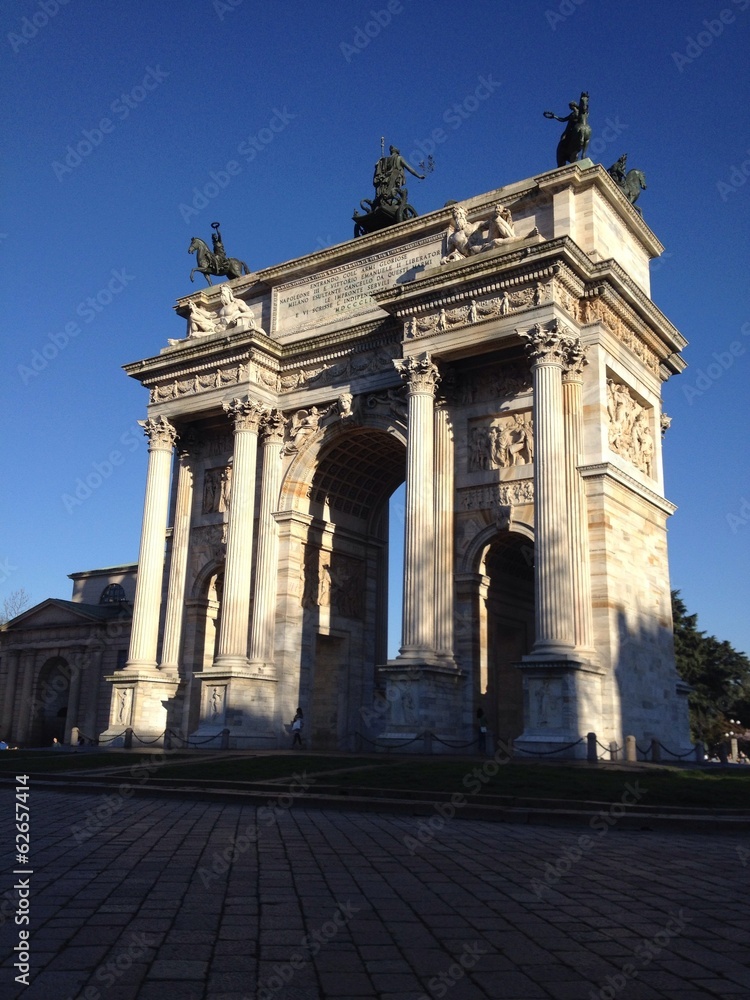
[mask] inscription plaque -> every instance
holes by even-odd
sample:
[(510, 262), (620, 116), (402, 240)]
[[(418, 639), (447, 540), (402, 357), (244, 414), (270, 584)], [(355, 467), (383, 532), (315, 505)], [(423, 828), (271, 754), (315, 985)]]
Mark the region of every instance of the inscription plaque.
[(273, 291), (273, 330), (276, 335), (290, 335), (344, 321), (350, 322), (354, 318), (379, 311), (371, 293), (413, 279), (421, 270), (439, 264), (441, 252), (441, 236), (432, 236), (411, 244), (405, 249), (389, 250), (275, 287)]

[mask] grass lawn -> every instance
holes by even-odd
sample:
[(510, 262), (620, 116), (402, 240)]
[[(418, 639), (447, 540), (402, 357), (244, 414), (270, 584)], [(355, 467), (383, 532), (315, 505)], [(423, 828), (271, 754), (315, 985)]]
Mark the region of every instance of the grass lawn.
[(135, 766), (149, 763), (149, 782), (155, 785), (161, 781), (252, 782), (315, 775), (311, 790), (335, 787), (343, 793), (355, 794), (358, 788), (464, 794), (469, 801), (476, 794), (573, 801), (619, 802), (630, 788), (626, 801), (633, 802), (633, 789), (638, 789), (638, 803), (644, 807), (679, 806), (750, 810), (750, 767), (728, 771), (721, 769), (683, 769), (649, 766), (629, 770), (582, 764), (558, 765), (521, 762), (498, 764), (491, 760), (411, 757), (407, 758), (288, 754), (237, 755), (217, 753), (215, 758), (184, 753), (156, 754), (117, 752), (95, 752), (16, 751), (0, 754), (1, 775), (56, 773)]

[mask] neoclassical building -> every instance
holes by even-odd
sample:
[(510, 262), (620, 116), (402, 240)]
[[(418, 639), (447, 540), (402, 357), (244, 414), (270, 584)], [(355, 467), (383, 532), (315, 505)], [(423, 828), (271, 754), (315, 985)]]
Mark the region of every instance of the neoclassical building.
[(69, 574), (74, 586), (70, 600), (50, 598), (18, 615), (0, 629), (0, 737), (10, 743), (25, 746), (49, 746), (54, 738), (66, 744), (79, 735), (88, 743), (94, 742), (107, 726), (110, 715), (111, 685), (104, 679), (124, 667), (127, 659), (136, 582), (136, 565), (124, 565)]
[[(684, 339), (650, 299), (649, 262), (664, 248), (604, 169), (585, 159), (289, 262), (194, 292), (175, 304), (186, 336), (167, 339), (153, 356), (124, 366), (148, 391), (149, 462), (130, 647), (125, 667), (108, 675), (113, 692), (106, 739), (130, 726), (143, 739), (157, 739), (167, 730), (199, 741), (228, 730), (232, 747), (286, 747), (290, 719), (301, 705), (311, 747), (354, 747), (360, 738), (398, 747), (428, 731), (437, 750), (472, 741), (480, 707), (492, 733), (524, 749), (583, 754), (588, 731), (606, 745), (629, 734), (682, 751), (689, 746), (686, 694), (674, 666), (666, 525), (675, 508), (664, 496), (661, 383), (682, 370)], [(399, 654), (387, 658), (388, 545), (404, 546), (403, 624)], [(404, 516), (389, 523), (389, 498), (405, 482)]]

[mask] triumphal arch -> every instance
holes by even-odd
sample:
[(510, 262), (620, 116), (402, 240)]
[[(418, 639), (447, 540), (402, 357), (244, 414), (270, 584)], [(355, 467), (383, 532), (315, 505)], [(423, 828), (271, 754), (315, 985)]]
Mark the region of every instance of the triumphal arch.
[[(659, 241), (604, 167), (581, 160), (417, 217), (408, 211), (388, 220), (355, 214), (358, 238), (258, 272), (224, 271), (237, 276), (179, 299), (157, 354), (124, 369), (148, 389), (149, 462), (131, 645), (127, 665), (114, 675), (109, 736), (129, 726), (143, 739), (157, 739), (166, 730), (197, 741), (228, 730), (230, 747), (287, 747), (291, 717), (301, 705), (313, 748), (402, 745), (427, 733), (434, 749), (450, 749), (475, 738), (480, 708), (492, 734), (533, 752), (561, 750), (593, 731), (604, 745), (630, 734), (680, 750), (689, 746), (685, 687), (675, 673), (665, 523), (675, 507), (664, 497), (661, 383), (683, 369), (684, 339), (650, 299), (649, 261), (663, 251)], [(403, 624), (399, 654), (387, 659), (388, 546), (404, 546)], [(404, 516), (389, 516), (389, 497), (405, 481)]]

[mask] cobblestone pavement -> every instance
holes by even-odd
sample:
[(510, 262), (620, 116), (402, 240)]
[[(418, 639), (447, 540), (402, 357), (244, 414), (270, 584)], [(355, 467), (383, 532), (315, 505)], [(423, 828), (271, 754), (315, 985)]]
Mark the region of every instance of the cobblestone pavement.
[[(733, 836), (619, 831), (612, 815), (589, 828), (532, 827), (473, 821), (292, 808), (283, 794), (272, 808), (168, 799), (32, 790), (30, 874), (15, 875), (13, 792), (0, 792), (4, 884), (0, 889), (0, 997), (33, 1000), (314, 1000), (320, 998), (414, 1000), (425, 998), (516, 1000), (614, 1000), (750, 998), (747, 843)], [(15, 983), (20, 927), (14, 921), (20, 895), (14, 884), (29, 879), (30, 986)]]

